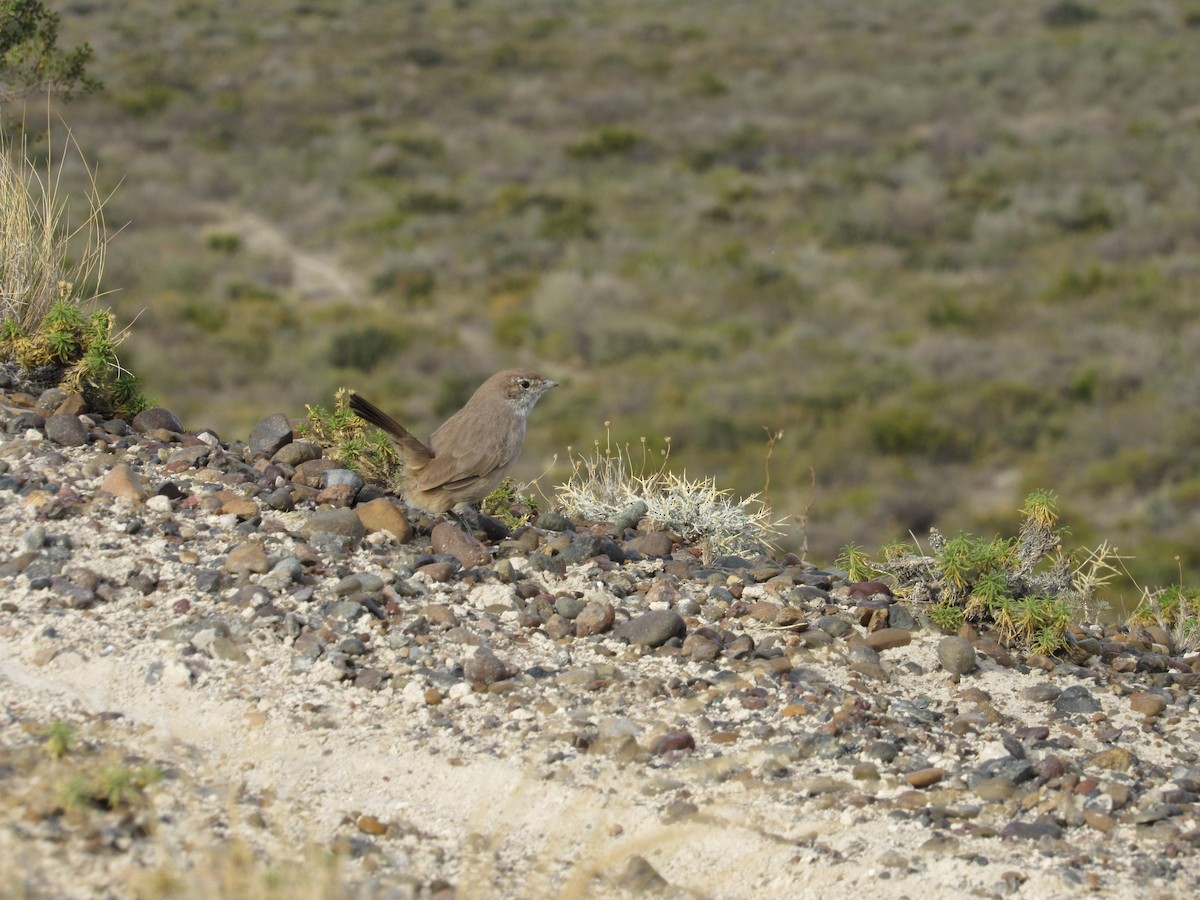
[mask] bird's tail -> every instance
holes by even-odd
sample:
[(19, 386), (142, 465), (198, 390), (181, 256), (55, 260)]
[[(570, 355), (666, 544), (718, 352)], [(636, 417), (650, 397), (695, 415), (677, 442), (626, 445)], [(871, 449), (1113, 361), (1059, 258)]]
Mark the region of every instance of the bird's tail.
[(388, 434), (406, 466), (411, 469), (420, 469), (434, 457), (432, 451), (395, 420), (373, 404), (363, 398), (355, 392), (351, 392), (349, 404), (352, 411), (360, 418), (378, 427)]

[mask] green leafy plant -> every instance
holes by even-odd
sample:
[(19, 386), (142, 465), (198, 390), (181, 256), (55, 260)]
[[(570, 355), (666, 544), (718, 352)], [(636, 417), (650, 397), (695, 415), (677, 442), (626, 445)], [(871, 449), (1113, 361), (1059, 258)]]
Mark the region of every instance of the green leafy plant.
[(60, 760), (66, 757), (70, 750), (73, 734), (70, 725), (61, 720), (56, 720), (45, 730), (45, 750), (52, 760)]
[(91, 92), (102, 87), (102, 83), (87, 74), (86, 67), (92, 56), (92, 48), (85, 43), (64, 52), (58, 48), (59, 16), (50, 10), (39, 0), (4, 0), (0, 5), (0, 99), (11, 100), (46, 88), (68, 100), (76, 91)]
[(1056, 495), (1042, 490), (1031, 493), (1020, 510), (1022, 517), (1016, 539), (982, 539), (963, 532), (947, 539), (935, 529), (930, 532), (930, 554), (923, 554), (913, 545), (895, 544), (885, 547), (880, 561), (872, 560), (856, 545), (846, 547), (838, 561), (852, 576), (889, 576), (895, 583), (895, 594), (910, 600), (931, 603), (929, 617), (938, 627), (951, 632), (970, 619), (992, 626), (1001, 639), (1049, 655), (1066, 647), (1066, 631), (1073, 619), (1096, 604), (1095, 595), (1116, 570), (1107, 544), (1095, 550), (1066, 554), (1061, 547), (1064, 530), (1058, 523)]
[(1131, 622), (1141, 625), (1158, 625), (1170, 633), (1178, 649), (1189, 651), (1200, 649), (1200, 588), (1186, 587), (1180, 583), (1152, 591), (1142, 588), (1142, 597), (1130, 617)]
[(300, 425), (301, 434), (326, 449), (328, 457), (354, 470), (364, 477), (385, 482), (397, 490), (400, 485), (400, 460), (391, 442), (383, 432), (369, 425), (352, 412), (349, 407), (350, 389), (343, 387), (336, 390), (334, 407), (330, 409), (314, 405), (306, 405), (306, 420)]
[(539, 507), (535, 496), (531, 493), (521, 494), (517, 485), (512, 479), (507, 478), (482, 501), (481, 511), (500, 520), (510, 529), (514, 529), (529, 522), (538, 515)]

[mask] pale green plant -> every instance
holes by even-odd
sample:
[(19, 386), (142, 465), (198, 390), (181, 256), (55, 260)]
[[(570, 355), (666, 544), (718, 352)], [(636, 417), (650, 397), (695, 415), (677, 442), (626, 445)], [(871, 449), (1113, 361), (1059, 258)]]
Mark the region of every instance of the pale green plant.
[(636, 462), (627, 447), (613, 446), (609, 421), (605, 423), (607, 437), (603, 449), (597, 439), (590, 457), (567, 448), (573, 466), (569, 479), (558, 487), (557, 502), (571, 515), (607, 522), (639, 500), (646, 505), (645, 516), (649, 521), (703, 547), (706, 555), (760, 552), (780, 530), (780, 524), (772, 518), (770, 509), (760, 501), (758, 493), (737, 501), (731, 491), (719, 489), (714, 478), (689, 479), (685, 472), (677, 475), (666, 468), (670, 453), (670, 437), (665, 437), (659, 463), (654, 464), (646, 439), (641, 437), (641, 460)]

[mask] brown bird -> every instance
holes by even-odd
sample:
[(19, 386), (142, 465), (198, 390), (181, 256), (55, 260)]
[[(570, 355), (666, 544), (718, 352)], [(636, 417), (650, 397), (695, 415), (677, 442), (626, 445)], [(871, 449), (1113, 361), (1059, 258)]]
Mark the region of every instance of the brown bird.
[(459, 506), (474, 505), (486, 497), (502, 480), (518, 459), (523, 445), (527, 416), (541, 396), (558, 384), (526, 369), (507, 369), (494, 374), (478, 388), (463, 407), (433, 432), (426, 446), (395, 420), (356, 393), (351, 393), (350, 408), (357, 416), (387, 432), (405, 467), (405, 498), (410, 505), (432, 515), (439, 515)]

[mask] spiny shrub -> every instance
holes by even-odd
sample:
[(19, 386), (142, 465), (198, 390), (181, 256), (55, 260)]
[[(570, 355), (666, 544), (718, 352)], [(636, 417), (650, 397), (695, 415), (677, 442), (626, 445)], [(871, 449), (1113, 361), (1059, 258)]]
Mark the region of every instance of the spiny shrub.
[(846, 546), (838, 560), (853, 581), (884, 577), (893, 580), (896, 596), (929, 605), (929, 618), (942, 629), (952, 631), (969, 621), (991, 625), (1004, 642), (1024, 645), (1032, 651), (1049, 654), (1060, 653), (1068, 647), (1068, 626), (1097, 603), (1096, 593), (1117, 570), (1112, 562), (1116, 554), (1105, 545), (1094, 551), (1068, 553), (1062, 549), (1063, 528), (1059, 525), (1055, 494), (1041, 489), (1031, 494), (1020, 511), (1021, 520), (1017, 537), (987, 540), (962, 532), (948, 539), (934, 528), (930, 533), (930, 553), (923, 553), (915, 543), (898, 542), (882, 548), (879, 560), (870, 557), (857, 546)]

